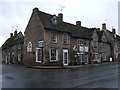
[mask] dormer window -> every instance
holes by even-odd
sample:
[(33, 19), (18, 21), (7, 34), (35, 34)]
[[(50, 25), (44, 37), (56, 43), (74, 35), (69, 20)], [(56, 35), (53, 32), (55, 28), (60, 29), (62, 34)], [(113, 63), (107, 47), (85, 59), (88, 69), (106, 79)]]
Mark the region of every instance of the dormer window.
[(52, 24), (56, 25), (57, 23), (57, 16), (55, 15), (51, 18)]

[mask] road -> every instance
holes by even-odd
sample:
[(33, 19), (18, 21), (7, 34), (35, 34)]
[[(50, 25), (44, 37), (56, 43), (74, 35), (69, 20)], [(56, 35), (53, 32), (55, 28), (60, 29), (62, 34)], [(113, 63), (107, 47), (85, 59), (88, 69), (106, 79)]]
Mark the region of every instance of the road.
[(120, 68), (117, 63), (108, 63), (110, 64), (93, 65), (76, 68), (68, 69), (35, 69), (27, 68), (23, 66), (17, 65), (2, 65), (2, 88), (118, 88), (118, 76), (120, 77), (118, 74), (118, 69)]

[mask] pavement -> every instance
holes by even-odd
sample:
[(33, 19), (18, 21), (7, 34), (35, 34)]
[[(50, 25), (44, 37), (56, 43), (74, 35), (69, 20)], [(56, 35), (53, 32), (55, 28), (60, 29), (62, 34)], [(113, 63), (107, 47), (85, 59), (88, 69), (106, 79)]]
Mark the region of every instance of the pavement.
[(99, 65), (104, 64), (109, 64), (118, 63), (116, 62), (104, 62), (106, 63), (96, 64), (89, 64), (81, 65), (77, 65), (71, 66), (73, 65), (69, 66), (28, 66), (28, 68), (41, 69), (64, 69), (75, 68), (86, 67)]

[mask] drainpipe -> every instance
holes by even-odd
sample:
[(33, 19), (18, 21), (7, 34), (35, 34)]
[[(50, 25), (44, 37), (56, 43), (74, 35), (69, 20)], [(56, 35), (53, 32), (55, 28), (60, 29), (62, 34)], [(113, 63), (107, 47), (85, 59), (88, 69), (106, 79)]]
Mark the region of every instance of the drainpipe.
[(89, 53), (88, 55), (89, 57), (89, 64), (91, 64), (91, 54), (92, 56), (91, 52), (90, 48), (91, 50), (91, 41), (89, 41), (89, 51), (88, 49)]

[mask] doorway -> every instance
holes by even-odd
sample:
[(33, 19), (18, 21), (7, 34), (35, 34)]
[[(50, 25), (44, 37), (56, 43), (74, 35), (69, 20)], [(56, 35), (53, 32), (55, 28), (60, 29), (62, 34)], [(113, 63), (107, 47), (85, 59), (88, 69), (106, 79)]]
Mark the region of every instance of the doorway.
[(64, 66), (68, 65), (68, 49), (64, 49), (63, 52), (63, 64)]

